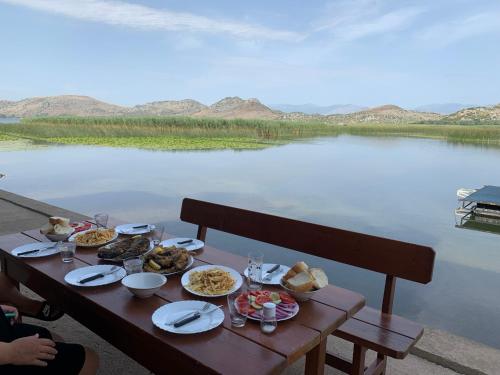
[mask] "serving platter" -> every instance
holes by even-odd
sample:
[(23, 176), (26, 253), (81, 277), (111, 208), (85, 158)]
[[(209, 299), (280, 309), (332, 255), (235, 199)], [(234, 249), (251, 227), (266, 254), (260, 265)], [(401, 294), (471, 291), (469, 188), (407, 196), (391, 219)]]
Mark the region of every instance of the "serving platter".
[[(121, 254), (114, 258), (103, 258), (99, 257), (100, 260), (103, 261), (119, 264), (122, 264), (124, 259), (116, 259), (122, 255), (123, 254)], [(139, 255), (132, 255), (131, 257), (139, 256), (144, 257), (150, 253), (154, 248), (154, 242), (150, 239), (149, 246), (149, 247), (147, 251)], [(115, 242), (106, 244), (108, 245), (101, 246), (100, 245), (99, 250), (102, 248), (110, 248), (119, 243), (121, 242), (119, 241)]]
[[(273, 292), (279, 294), (283, 299), (286, 295), (287, 303), (283, 302), (276, 304), (276, 319), (278, 322), (287, 320), (292, 318), (296, 316), (300, 309), (299, 304), (295, 301), (293, 297), (284, 292)], [(274, 293), (269, 291), (257, 291), (253, 292), (244, 293), (235, 299), (234, 303), (237, 310), (241, 313), (239, 304), (241, 298), (248, 298), (247, 295), (252, 293), (256, 295), (268, 293), (269, 294)], [(259, 321), (261, 320), (262, 309), (259, 310), (252, 308), (250, 313), (247, 314), (248, 319)], [(273, 302), (272, 300), (266, 302)]]
[[(118, 234), (115, 229), (113, 237), (109, 240), (98, 244), (86, 245), (88, 244), (77, 244), (78, 247), (82, 247), (93, 248), (100, 247), (108, 244), (114, 241), (118, 238)], [(76, 237), (78, 236), (86, 233), (93, 230), (96, 230), (96, 228), (92, 228), (87, 230), (75, 233), (68, 238), (68, 241), (75, 242)]]
[(211, 304), (207, 311), (215, 310), (213, 312), (201, 315), (201, 317), (183, 326), (176, 328), (172, 325), (166, 324), (177, 319), (186, 314), (202, 310), (206, 303), (205, 301), (189, 300), (191, 301), (180, 301), (166, 304), (156, 310), (152, 316), (152, 321), (155, 326), (165, 331), (178, 334), (194, 334), (209, 331), (221, 325), (224, 320), (224, 311), (215, 305)]
[[(187, 250), (188, 251), (195, 251), (200, 249), (204, 247), (204, 242), (200, 240), (196, 239), (188, 238), (172, 238), (163, 241), (159, 244), (165, 247), (169, 247), (174, 246), (177, 248), (183, 248)], [(179, 244), (179, 242), (190, 241), (188, 240), (192, 240), (193, 241), (187, 244)]]
[[(181, 279), (181, 283), (184, 289), (193, 294), (198, 296), (205, 297), (218, 297), (225, 296), (239, 289), (243, 285), (243, 280), (240, 274), (235, 270), (231, 268), (225, 266), (217, 265), (202, 265), (194, 268), (184, 273)], [(219, 294), (206, 294), (202, 293), (192, 290), (189, 286), (189, 280), (190, 276), (193, 272), (200, 271), (206, 271), (215, 268), (220, 269), (224, 271), (228, 272), (235, 282), (232, 288), (226, 292)]]

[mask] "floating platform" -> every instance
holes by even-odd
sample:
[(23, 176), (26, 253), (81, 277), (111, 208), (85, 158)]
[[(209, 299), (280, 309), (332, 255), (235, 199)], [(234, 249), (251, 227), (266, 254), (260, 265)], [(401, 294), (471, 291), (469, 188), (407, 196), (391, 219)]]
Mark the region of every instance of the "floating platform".
[(491, 233), (500, 234), (500, 187), (487, 185), (479, 189), (459, 189), (457, 192), (458, 199), (461, 205), (455, 212), (456, 216), (456, 227), (487, 232)]

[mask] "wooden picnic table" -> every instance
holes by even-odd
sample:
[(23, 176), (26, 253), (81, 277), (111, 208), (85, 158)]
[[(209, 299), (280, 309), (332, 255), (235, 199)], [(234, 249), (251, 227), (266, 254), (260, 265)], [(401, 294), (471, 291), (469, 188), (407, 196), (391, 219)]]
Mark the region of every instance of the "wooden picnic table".
[[(364, 306), (366, 300), (360, 294), (330, 285), (318, 291), (310, 301), (301, 303), (299, 313), (295, 318), (279, 323), (277, 330), (271, 335), (261, 333), (259, 323), (248, 321), (244, 328), (233, 328), (231, 324), (225, 298), (203, 298), (195, 296), (184, 290), (180, 284), (180, 276), (170, 276), (167, 283), (153, 296), (147, 299), (137, 299), (120, 283), (93, 288), (78, 288), (65, 283), (64, 276), (73, 269), (103, 263), (96, 255), (96, 248), (78, 248), (73, 263), (63, 263), (59, 256), (39, 258), (19, 258), (11, 255), (11, 251), (18, 246), (36, 241), (48, 241), (37, 229), (0, 237), (0, 259), (3, 270), (9, 276), (51, 301), (61, 304), (66, 313), (156, 374), (178, 373), (189, 374), (211, 373), (230, 374), (278, 374), (302, 356), (306, 355), (305, 374), (322, 374), (324, 370), (326, 343), (327, 337), (349, 318)], [(155, 310), (166, 303), (194, 299), (201, 299), (224, 305), (225, 319), (220, 327), (205, 333), (193, 335), (177, 335), (163, 331), (152, 325), (151, 316)], [(194, 254), (194, 265), (215, 264), (231, 267), (242, 273), (247, 264), (246, 258), (205, 245), (204, 249)]]

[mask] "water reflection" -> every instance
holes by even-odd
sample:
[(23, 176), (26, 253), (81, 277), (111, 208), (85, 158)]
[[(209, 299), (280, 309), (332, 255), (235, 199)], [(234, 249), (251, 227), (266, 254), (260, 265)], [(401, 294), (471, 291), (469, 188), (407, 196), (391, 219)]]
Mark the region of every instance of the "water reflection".
[[(456, 189), (462, 186), (500, 185), (500, 174), (492, 174), (500, 160), (500, 150), (449, 144), (437, 141), (412, 139), (339, 136), (258, 151), (159, 152), (91, 147), (51, 147), (35, 150), (0, 153), (0, 170), (8, 176), (0, 181), (1, 188), (87, 214), (106, 211), (115, 216), (132, 221), (166, 221), (170, 232), (182, 235), (194, 235), (195, 227), (178, 220), (182, 198), (187, 196), (338, 227), (433, 246), (438, 255), (434, 281), (426, 286), (402, 281), (398, 282), (395, 310), (399, 314), (500, 347), (500, 322), (495, 327), (480, 322), (496, 322), (500, 304), (497, 291), (500, 284), (500, 254), (497, 237), (490, 234), (456, 229), (452, 213), (456, 205)], [(384, 276), (306, 256), (308, 263), (323, 265), (333, 283), (364, 293), (371, 305), (380, 306)], [(266, 261), (291, 263), (305, 256), (268, 245), (209, 230), (208, 242), (221, 248), (245, 255), (249, 250), (258, 249), (265, 253)]]

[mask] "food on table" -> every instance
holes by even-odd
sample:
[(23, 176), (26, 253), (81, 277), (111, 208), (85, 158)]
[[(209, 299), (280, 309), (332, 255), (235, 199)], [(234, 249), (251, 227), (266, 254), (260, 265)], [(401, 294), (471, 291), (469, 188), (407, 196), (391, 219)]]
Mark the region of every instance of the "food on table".
[(173, 246), (171, 247), (164, 247), (160, 245), (155, 247), (152, 252), (146, 255), (143, 268), (145, 272), (167, 273), (172, 273), (185, 270), (190, 262), (190, 256), (187, 250)]
[(215, 295), (224, 294), (230, 291), (237, 281), (232, 277), (230, 273), (219, 268), (213, 268), (202, 271), (193, 271), (189, 276), (189, 284), (186, 286), (191, 290), (198, 293), (208, 295)]
[(40, 230), (41, 234), (58, 235), (63, 235), (67, 234), (68, 235), (72, 233), (74, 229), (70, 225), (70, 219), (61, 217), (50, 217), (48, 223), (43, 226)]
[(328, 283), (328, 278), (323, 270), (318, 268), (309, 268), (307, 264), (303, 262), (298, 262), (283, 276), (282, 281), (284, 286), (296, 292), (307, 292), (317, 290), (325, 287)]
[(243, 293), (234, 301), (239, 312), (248, 311), (247, 316), (255, 319), (260, 319), (264, 303), (271, 302), (276, 305), (276, 320), (283, 320), (294, 316), (298, 309), (298, 305), (295, 299), (285, 292), (274, 292), (263, 290), (259, 291), (251, 291), (247, 293)]
[(85, 231), (89, 229), (91, 229), (92, 224), (88, 222), (72, 222), (74, 223), (70, 223), (70, 226), (74, 228), (74, 233), (79, 233), (77, 232)]
[(98, 257), (104, 259), (115, 261), (122, 261), (125, 259), (141, 255), (145, 253), (149, 250), (150, 246), (150, 240), (143, 236), (138, 235), (121, 241), (104, 246), (98, 249)]
[(107, 229), (100, 228), (98, 229), (94, 229), (75, 235), (75, 241), (78, 246), (99, 246), (104, 244), (112, 240), (115, 236), (115, 231), (113, 228)]

